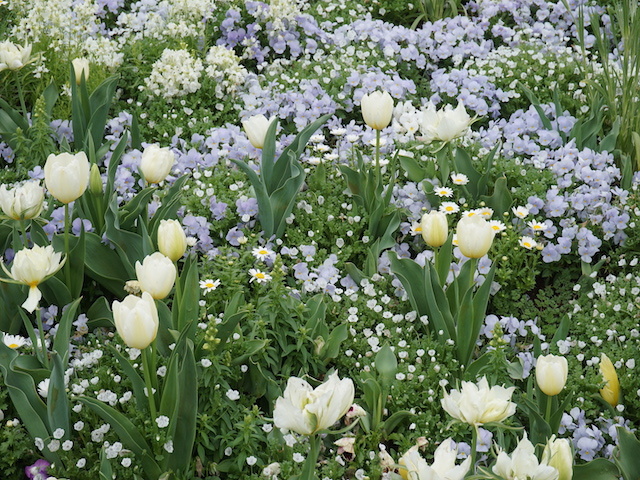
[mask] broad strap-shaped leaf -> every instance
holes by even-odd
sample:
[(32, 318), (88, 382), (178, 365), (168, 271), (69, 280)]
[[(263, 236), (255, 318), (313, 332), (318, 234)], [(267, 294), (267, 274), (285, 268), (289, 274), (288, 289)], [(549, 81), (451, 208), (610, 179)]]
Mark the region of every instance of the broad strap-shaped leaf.
[(62, 365), (67, 365), (72, 323), (76, 318), (75, 314), (82, 298), (75, 299), (75, 301), (68, 305), (59, 322), (53, 345), (53, 351), (57, 353), (60, 356)]
[(149, 225), (149, 234), (155, 243), (157, 240), (157, 231), (162, 220), (175, 218), (177, 212), (181, 205), (183, 187), (187, 180), (187, 176), (185, 175), (175, 180), (170, 188), (167, 190), (162, 199), (162, 203), (153, 216)]
[(71, 433), (69, 415), (70, 409), (64, 379), (64, 374), (65, 368), (62, 362), (61, 356), (54, 352), (51, 355), (51, 362), (53, 366), (51, 373), (47, 398), (46, 397), (48, 420), (51, 433), (58, 429), (64, 429), (64, 439), (69, 439)]
[(101, 237), (93, 233), (86, 233), (85, 239), (86, 245), (86, 254), (85, 259), (86, 273), (99, 284), (120, 298), (124, 293), (124, 287), (126, 282), (134, 277), (131, 265), (125, 267), (120, 256), (112, 249), (103, 243)]

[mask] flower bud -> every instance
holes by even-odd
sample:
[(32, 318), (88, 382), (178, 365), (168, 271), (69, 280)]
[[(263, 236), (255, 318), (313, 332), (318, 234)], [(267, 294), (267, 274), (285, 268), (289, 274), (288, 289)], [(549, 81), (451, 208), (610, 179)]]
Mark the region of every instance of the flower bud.
[(5, 214), (9, 217), (15, 220), (31, 219), (37, 217), (40, 213), (43, 207), (44, 195), (44, 190), (40, 185), (38, 181), (29, 181), (21, 185), (9, 190), (5, 185), (0, 185), (0, 206)]
[(149, 293), (143, 292), (141, 297), (129, 295), (121, 302), (115, 300), (112, 306), (115, 325), (117, 331), (127, 346), (141, 350), (149, 346), (154, 340), (157, 334), (159, 322), (157, 308), (153, 299)]
[(392, 97), (387, 91), (376, 91), (370, 94), (366, 94), (362, 97), (361, 104), (363, 119), (368, 126), (376, 130), (381, 130), (388, 126), (391, 122), (394, 104)]
[(440, 247), (446, 242), (448, 235), (448, 223), (446, 214), (443, 213), (436, 210), (433, 210), (423, 215), (421, 221), (421, 233), (424, 240), (428, 245), (434, 248)]
[(469, 258), (481, 258), (488, 252), (492, 244), (495, 233), (490, 224), (483, 219), (480, 215), (474, 215), (470, 217), (466, 216), (461, 218), (457, 225), (456, 233), (458, 246), (462, 254)]
[(170, 172), (175, 160), (175, 155), (168, 147), (160, 148), (157, 144), (147, 145), (143, 152), (140, 165), (140, 170), (146, 182), (150, 184), (158, 183), (164, 180)]
[(168, 295), (173, 287), (177, 273), (176, 268), (171, 259), (159, 252), (157, 252), (145, 257), (142, 263), (136, 261), (135, 268), (140, 290), (143, 292), (147, 292), (155, 299), (163, 299)]
[(175, 262), (181, 258), (186, 251), (187, 245), (187, 237), (179, 221), (175, 220), (162, 220), (158, 228), (157, 241), (159, 251), (164, 255), (168, 257)]
[(605, 383), (605, 386), (600, 391), (602, 397), (607, 402), (614, 407), (618, 405), (620, 393), (620, 386), (616, 370), (613, 364), (606, 354), (602, 353), (600, 360), (600, 372)]
[(88, 185), (90, 173), (90, 165), (86, 155), (83, 151), (76, 154), (63, 153), (58, 155), (50, 154), (44, 165), (45, 184), (50, 194), (62, 203), (67, 204), (82, 196)]
[(566, 358), (562, 356), (550, 355), (538, 357), (536, 365), (536, 381), (541, 390), (548, 396), (554, 396), (560, 393), (566, 384), (568, 372), (568, 364)]
[(571, 480), (573, 473), (573, 454), (570, 442), (566, 439), (557, 439), (554, 434), (548, 441), (544, 449), (541, 462), (555, 468), (559, 472), (558, 480)]
[(89, 67), (89, 60), (86, 58), (77, 58), (72, 61), (74, 69), (76, 80), (76, 84), (80, 85), (83, 73), (84, 73), (85, 81), (88, 81), (90, 68)]
[(90, 174), (89, 189), (92, 195), (98, 196), (102, 195), (103, 191), (103, 186), (102, 179), (100, 173), (99, 168), (96, 163), (91, 166)]
[(271, 123), (275, 120), (275, 116), (268, 119), (263, 115), (255, 115), (241, 122), (250, 142), (255, 148), (262, 149), (264, 145), (266, 135)]

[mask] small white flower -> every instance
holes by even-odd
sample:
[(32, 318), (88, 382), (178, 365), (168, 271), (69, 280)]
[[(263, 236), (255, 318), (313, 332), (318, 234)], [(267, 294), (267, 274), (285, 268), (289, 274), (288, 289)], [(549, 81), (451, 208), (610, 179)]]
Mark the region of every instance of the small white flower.
[(297, 463), (301, 463), (305, 461), (305, 457), (300, 453), (299, 452), (295, 452), (293, 455), (293, 461)]
[(61, 428), (57, 428), (53, 433), (53, 437), (56, 439), (62, 439), (64, 436), (65, 431)]
[(434, 193), (440, 197), (445, 197), (449, 198), (453, 195), (453, 191), (451, 188), (447, 187), (437, 187), (434, 192)]
[(214, 280), (208, 279), (204, 280), (199, 281), (200, 287), (200, 288), (204, 290), (204, 293), (209, 293), (212, 291), (217, 289), (221, 282), (219, 279)]
[(238, 391), (237, 390), (229, 389), (226, 393), (226, 395), (230, 400), (235, 401), (240, 399), (240, 395)]
[(254, 456), (250, 456), (246, 458), (246, 461), (247, 465), (252, 466), (256, 464), (257, 460), (258, 459)]
[(517, 207), (513, 207), (512, 210), (515, 216), (519, 218), (524, 219), (529, 214), (529, 210), (525, 207), (524, 206), (521, 206)]
[(452, 173), (451, 175), (451, 179), (454, 184), (459, 185), (466, 185), (469, 181), (468, 177), (464, 174), (458, 173)]
[(452, 214), (457, 213), (460, 209), (460, 207), (454, 202), (442, 202), (438, 210), (446, 214)]
[(209, 359), (205, 358), (200, 361), (202, 367), (207, 368), (211, 366), (212, 365), (212, 361)]
[(174, 449), (173, 442), (171, 439), (164, 444), (164, 449), (169, 453), (173, 453)]
[(271, 280), (272, 278), (271, 274), (265, 273), (256, 269), (250, 269), (249, 272), (250, 277), (251, 275), (250, 283), (254, 281), (258, 282), (259, 283), (265, 283)]
[(47, 398), (49, 388), (50, 380), (48, 378), (38, 383), (38, 388), (37, 386), (38, 393), (41, 397), (46, 398)]
[(529, 222), (527, 224), (534, 232), (538, 232), (547, 230), (547, 225), (543, 223), (538, 222), (534, 220)]
[(67, 441), (63, 442), (62, 447), (63, 451), (70, 451), (73, 447), (73, 441), (69, 440), (65, 440)]
[(519, 245), (529, 250), (531, 250), (537, 246), (537, 242), (532, 238), (528, 236), (524, 236), (519, 239)]
[(497, 233), (505, 230), (506, 228), (505, 224), (499, 221), (495, 220), (492, 220), (488, 222), (492, 229)]
[(6, 346), (13, 349), (17, 349), (27, 344), (28, 342), (26, 338), (19, 335), (11, 335), (5, 333), (3, 336), (3, 341)]
[(273, 251), (265, 247), (260, 247), (258, 248), (254, 248), (252, 251), (253, 256), (257, 259), (263, 261), (274, 255)]
[(169, 419), (168, 417), (164, 415), (160, 415), (155, 420), (159, 428), (166, 428), (169, 424)]

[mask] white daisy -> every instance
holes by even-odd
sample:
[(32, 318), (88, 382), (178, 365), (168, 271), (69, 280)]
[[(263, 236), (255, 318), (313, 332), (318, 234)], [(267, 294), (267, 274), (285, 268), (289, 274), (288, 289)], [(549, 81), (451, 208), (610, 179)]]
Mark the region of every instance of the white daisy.
[(528, 236), (524, 236), (520, 238), (519, 242), (520, 246), (521, 246), (529, 250), (533, 249), (537, 246), (537, 242), (532, 238)]
[(476, 210), (478, 214), (482, 215), (482, 217), (486, 219), (491, 218), (494, 212), (493, 209), (492, 209), (488, 207), (484, 207)]
[(449, 198), (453, 195), (453, 191), (451, 188), (447, 187), (437, 187), (434, 192), (434, 193), (440, 197), (445, 197)]
[(415, 236), (417, 235), (421, 235), (422, 231), (422, 229), (421, 222), (413, 222), (411, 228), (411, 232), (410, 230), (411, 235)]
[(525, 207), (524, 206), (520, 206), (518, 207), (513, 207), (512, 210), (514, 214), (515, 215), (519, 218), (523, 219), (529, 214), (529, 210)]
[(491, 220), (488, 222), (491, 227), (496, 233), (504, 231), (506, 229), (506, 225), (502, 222), (495, 220)]
[(444, 202), (439, 206), (439, 211), (440, 211), (446, 214), (452, 214), (457, 213), (460, 209), (460, 207), (454, 202)]
[(250, 277), (251, 275), (250, 283), (254, 281), (258, 282), (259, 283), (265, 283), (271, 280), (273, 278), (270, 274), (262, 272), (256, 269), (250, 269), (249, 272)]
[(468, 177), (464, 174), (458, 173), (452, 173), (451, 175), (451, 179), (454, 184), (459, 185), (466, 185), (469, 181)]
[(3, 334), (3, 340), (4, 344), (10, 348), (17, 349), (23, 346), (28, 343), (27, 338), (18, 335)]
[(39, 395), (44, 398), (47, 398), (50, 381), (50, 379), (48, 378), (38, 383), (37, 390)]
[(204, 293), (208, 293), (216, 289), (217, 289), (221, 282), (219, 279), (214, 280), (208, 279), (206, 280), (202, 280), (199, 282), (200, 286), (204, 291)]
[(273, 251), (265, 247), (257, 247), (259, 248), (254, 248), (252, 251), (253, 256), (257, 259), (262, 261), (274, 255)]
[(544, 231), (547, 229), (547, 225), (543, 223), (538, 222), (534, 220), (527, 223), (528, 226), (535, 232), (539, 232)]

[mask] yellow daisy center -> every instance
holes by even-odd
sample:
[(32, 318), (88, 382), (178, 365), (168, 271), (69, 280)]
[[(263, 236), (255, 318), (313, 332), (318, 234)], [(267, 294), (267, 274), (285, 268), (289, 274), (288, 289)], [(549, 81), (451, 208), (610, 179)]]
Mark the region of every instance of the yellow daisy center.
[(255, 277), (261, 279), (265, 279), (265, 274), (261, 272), (257, 272), (256, 274), (255, 272)]
[(19, 348), (19, 345), (15, 343), (12, 343), (8, 345), (8, 347), (14, 349)]

